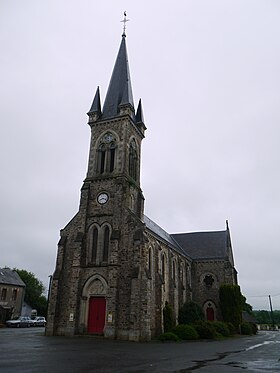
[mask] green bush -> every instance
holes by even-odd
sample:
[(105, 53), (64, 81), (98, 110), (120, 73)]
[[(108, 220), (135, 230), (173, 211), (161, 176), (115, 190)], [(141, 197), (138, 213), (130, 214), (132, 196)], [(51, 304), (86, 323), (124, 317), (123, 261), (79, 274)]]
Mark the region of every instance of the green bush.
[(252, 335), (253, 333), (252, 327), (251, 327), (250, 323), (244, 322), (242, 323), (241, 324), (241, 334), (244, 335)]
[(191, 325), (187, 325), (181, 324), (182, 325), (178, 325), (174, 328), (173, 328), (172, 332), (178, 336), (181, 340), (195, 340), (199, 338), (199, 336), (196, 330)]
[(179, 310), (178, 320), (179, 324), (187, 324), (196, 323), (194, 322), (205, 320), (205, 317), (202, 309), (199, 305), (194, 302), (186, 302)]
[(226, 323), (218, 321), (213, 321), (212, 324), (216, 331), (218, 333), (225, 337), (229, 337), (230, 335), (230, 331), (228, 325)]
[(212, 322), (206, 321), (201, 321), (199, 322), (198, 322), (193, 325), (196, 330), (198, 334), (201, 339), (214, 339), (218, 336), (216, 331), (213, 325), (212, 326)]
[(165, 332), (167, 333), (162, 333), (158, 338), (159, 340), (163, 342), (166, 341), (172, 341), (176, 342), (179, 341), (179, 337), (175, 334), (171, 332)]
[(227, 322), (226, 324), (228, 327), (230, 334), (230, 335), (234, 335), (237, 331), (235, 327), (231, 322)]
[(258, 330), (258, 329), (256, 324), (250, 324), (252, 329), (252, 331), (254, 335), (257, 334)]

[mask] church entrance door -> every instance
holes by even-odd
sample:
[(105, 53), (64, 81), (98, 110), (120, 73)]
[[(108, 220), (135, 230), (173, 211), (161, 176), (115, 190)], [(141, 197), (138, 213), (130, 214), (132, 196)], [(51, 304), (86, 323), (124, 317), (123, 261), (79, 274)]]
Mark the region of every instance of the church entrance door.
[(98, 334), (102, 334), (105, 324), (106, 302), (105, 298), (103, 297), (90, 297), (89, 303), (88, 324), (88, 332), (91, 333)]
[(206, 310), (206, 314), (208, 322), (209, 321), (214, 321), (214, 309), (212, 307), (208, 307)]

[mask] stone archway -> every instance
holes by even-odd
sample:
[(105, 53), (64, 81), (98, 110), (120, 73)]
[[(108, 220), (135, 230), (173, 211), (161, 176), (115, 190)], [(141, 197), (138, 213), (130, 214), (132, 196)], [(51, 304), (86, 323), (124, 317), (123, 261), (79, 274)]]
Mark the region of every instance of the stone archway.
[(207, 321), (215, 321), (216, 319), (216, 308), (215, 304), (211, 301), (208, 301), (204, 304), (203, 308), (205, 316)]
[(102, 275), (95, 274), (88, 279), (85, 283), (82, 292), (80, 312), (80, 333), (93, 333), (102, 334), (105, 325), (106, 315), (106, 300), (108, 284), (104, 277), (100, 276)]

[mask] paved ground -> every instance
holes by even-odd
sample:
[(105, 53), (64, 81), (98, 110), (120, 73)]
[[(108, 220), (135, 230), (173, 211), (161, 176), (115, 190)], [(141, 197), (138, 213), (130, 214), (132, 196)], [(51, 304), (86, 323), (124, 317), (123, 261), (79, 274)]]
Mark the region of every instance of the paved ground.
[(76, 337), (72, 338), (58, 337), (45, 337), (43, 328), (16, 329), (0, 328), (0, 372), (8, 373), (12, 372), (28, 373), (33, 372), (46, 373), (81, 373), (85, 372), (104, 373), (110, 372), (125, 373), (164, 373), (171, 372), (175, 373), (200, 372), (207, 373), (248, 372), (280, 372), (280, 332), (263, 332), (253, 337), (244, 337), (219, 341), (208, 341), (169, 343), (152, 342), (148, 343), (140, 343), (113, 341), (89, 337)]

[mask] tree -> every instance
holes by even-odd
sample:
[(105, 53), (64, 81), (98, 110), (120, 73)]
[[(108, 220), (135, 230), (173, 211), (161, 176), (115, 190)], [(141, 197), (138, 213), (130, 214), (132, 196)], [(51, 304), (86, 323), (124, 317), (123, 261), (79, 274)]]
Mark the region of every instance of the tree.
[(163, 309), (163, 316), (164, 332), (170, 332), (173, 328), (175, 325), (175, 319), (173, 313), (172, 307), (166, 302), (165, 306)]
[(43, 293), (45, 289), (44, 285), (43, 285), (42, 281), (38, 280), (33, 273), (25, 270), (15, 268), (14, 270), (18, 273), (20, 277), (26, 286), (25, 291), (25, 296), (24, 298), (25, 302), (33, 308), (36, 309), (39, 315), (46, 316), (47, 306), (47, 300)]
[(198, 321), (204, 321), (205, 317), (202, 309), (199, 305), (194, 302), (190, 301), (192, 302), (187, 302), (179, 309), (179, 313), (178, 320), (179, 324), (185, 324), (194, 323)]
[(219, 292), (220, 304), (222, 315), (225, 322), (231, 322), (235, 327), (237, 331), (241, 323), (242, 317), (242, 310), (244, 302), (244, 298), (241, 293), (239, 285), (233, 285), (225, 284), (221, 286)]
[(242, 295), (242, 310), (247, 312), (248, 314), (252, 315), (253, 313), (253, 309), (251, 305), (246, 302), (246, 297)]

